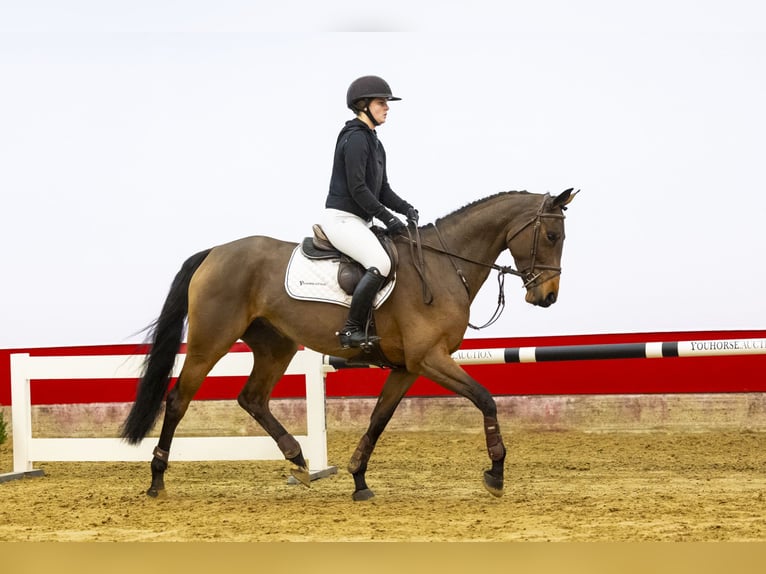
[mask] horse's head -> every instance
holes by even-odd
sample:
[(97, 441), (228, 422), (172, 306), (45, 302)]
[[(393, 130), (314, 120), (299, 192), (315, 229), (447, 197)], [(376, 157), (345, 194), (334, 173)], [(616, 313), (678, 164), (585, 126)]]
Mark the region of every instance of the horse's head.
[(522, 276), (526, 290), (526, 301), (531, 304), (547, 307), (556, 302), (559, 289), (559, 278), (561, 271), (561, 259), (564, 240), (564, 210), (578, 192), (570, 188), (555, 197), (545, 194), (535, 214), (521, 226), (510, 230), (506, 237), (506, 243)]

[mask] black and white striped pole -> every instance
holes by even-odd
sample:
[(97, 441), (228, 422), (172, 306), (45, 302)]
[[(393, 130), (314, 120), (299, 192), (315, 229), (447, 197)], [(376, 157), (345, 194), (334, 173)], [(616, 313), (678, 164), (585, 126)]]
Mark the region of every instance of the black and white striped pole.
[[(649, 359), (673, 357), (691, 357), (753, 355), (766, 354), (766, 338), (753, 338), (749, 339), (739, 339), (630, 343), (503, 348), (475, 349), (461, 349), (451, 355), (458, 364), (465, 365), (546, 362), (578, 360), (631, 359)], [(324, 355), (324, 367), (329, 371), (348, 368), (358, 368), (359, 364), (348, 364), (344, 358)]]

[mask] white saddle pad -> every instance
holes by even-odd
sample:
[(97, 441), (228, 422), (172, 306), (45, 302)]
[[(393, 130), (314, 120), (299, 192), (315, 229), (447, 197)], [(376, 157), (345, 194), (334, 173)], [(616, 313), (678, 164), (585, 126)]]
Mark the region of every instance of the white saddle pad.
[[(344, 292), (338, 284), (337, 278), (339, 259), (312, 260), (304, 257), (298, 244), (293, 252), (287, 266), (285, 281), (285, 287), (288, 294), (294, 299), (333, 303), (344, 306), (349, 307), (352, 297)], [(395, 283), (395, 275), (377, 294), (373, 302), (373, 308), (377, 309), (389, 296), (393, 290)]]

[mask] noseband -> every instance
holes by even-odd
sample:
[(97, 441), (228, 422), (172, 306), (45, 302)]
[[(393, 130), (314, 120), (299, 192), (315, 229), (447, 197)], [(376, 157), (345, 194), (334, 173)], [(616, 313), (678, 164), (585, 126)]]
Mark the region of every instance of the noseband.
[[(407, 227), (410, 244), (416, 243), (419, 252), (422, 247), (448, 256), (467, 292), (470, 293), (469, 285), (462, 271), (456, 264), (454, 259), (459, 259), (467, 262), (497, 270), (499, 291), (497, 308), (490, 319), (483, 326), (477, 327), (469, 322), (468, 326), (473, 329), (478, 330), (488, 327), (498, 320), (505, 307), (504, 282), (505, 273), (520, 276), (523, 282), (523, 288), (528, 289), (536, 284), (544, 271), (554, 271), (556, 276), (561, 273), (561, 266), (538, 264), (536, 260), (537, 256), (540, 231), (543, 218), (564, 219), (564, 214), (547, 213), (543, 210), (551, 194), (545, 194), (535, 216), (509, 235), (506, 244), (509, 250), (511, 242), (528, 227), (533, 226), (534, 233), (531, 251), (531, 265), (523, 270), (516, 270), (509, 266), (501, 266), (496, 264), (477, 261), (460, 255), (450, 251), (435, 223), (433, 225), (442, 248), (442, 249), (426, 245), (421, 245), (418, 229), (415, 225), (415, 240)], [(431, 303), (430, 297), (426, 298), (426, 291), (424, 269), (418, 271), (424, 284), (424, 301), (427, 305)]]

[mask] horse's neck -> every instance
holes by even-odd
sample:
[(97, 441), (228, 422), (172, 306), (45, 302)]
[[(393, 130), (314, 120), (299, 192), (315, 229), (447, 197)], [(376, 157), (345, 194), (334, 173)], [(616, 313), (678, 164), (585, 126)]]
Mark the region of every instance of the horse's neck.
[[(522, 226), (536, 209), (534, 196), (500, 197), (475, 206), (463, 212), (458, 212), (437, 223), (440, 238), (436, 238), (437, 243), (443, 241), (443, 248), (465, 259), (454, 261), (467, 279), (470, 299), (474, 298), (492, 270), (491, 266), (507, 247), (506, 239), (510, 231)], [(483, 265), (471, 263), (465, 260), (477, 262)]]

